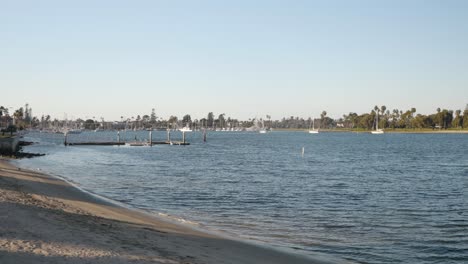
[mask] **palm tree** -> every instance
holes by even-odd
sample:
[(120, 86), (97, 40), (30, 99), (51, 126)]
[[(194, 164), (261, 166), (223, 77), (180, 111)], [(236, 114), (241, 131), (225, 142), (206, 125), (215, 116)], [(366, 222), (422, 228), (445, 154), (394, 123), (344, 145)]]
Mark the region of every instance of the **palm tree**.
[(4, 112), (6, 116), (8, 113), (7, 109), (5, 107), (1, 106), (0, 107), (0, 118), (3, 114)]
[(323, 112), (322, 110), (321, 117), (321, 121), (322, 127), (325, 127), (325, 124), (324, 124), (327, 113), (325, 110)]
[(384, 113), (386, 110), (387, 109), (385, 105), (382, 105), (381, 108), (380, 108), (382, 113)]
[(461, 110), (456, 110), (455, 113), (456, 115), (454, 120), (453, 121), (453, 127), (458, 128), (462, 126), (462, 120), (463, 120), (460, 115), (461, 115)]
[(443, 120), (440, 107), (438, 108), (437, 109), (436, 120), (438, 121), (439, 127), (440, 128), (442, 128), (442, 122)]

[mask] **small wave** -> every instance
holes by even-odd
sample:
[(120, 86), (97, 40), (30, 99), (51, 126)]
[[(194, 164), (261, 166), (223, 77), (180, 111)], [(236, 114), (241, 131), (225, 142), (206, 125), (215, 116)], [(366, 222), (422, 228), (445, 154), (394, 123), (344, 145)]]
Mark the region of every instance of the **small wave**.
[(440, 167), (451, 167), (456, 168), (454, 167), (463, 168), (468, 168), (468, 164), (439, 164)]
[(157, 215), (164, 218), (174, 221), (184, 224), (195, 226), (200, 226), (200, 224), (196, 222), (192, 221), (179, 217), (170, 215), (165, 213), (157, 212)]

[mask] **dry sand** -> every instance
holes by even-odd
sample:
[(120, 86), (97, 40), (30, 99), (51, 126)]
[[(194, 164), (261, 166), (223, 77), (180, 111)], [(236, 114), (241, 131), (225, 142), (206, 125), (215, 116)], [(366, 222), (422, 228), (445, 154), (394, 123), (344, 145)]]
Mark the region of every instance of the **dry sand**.
[(291, 254), (252, 244), (199, 231), (154, 217), (141, 211), (124, 208), (97, 198), (82, 191), (62, 180), (44, 174), (20, 169), (3, 160), (0, 160), (0, 263), (133, 263), (266, 263), (332, 263), (332, 262)]

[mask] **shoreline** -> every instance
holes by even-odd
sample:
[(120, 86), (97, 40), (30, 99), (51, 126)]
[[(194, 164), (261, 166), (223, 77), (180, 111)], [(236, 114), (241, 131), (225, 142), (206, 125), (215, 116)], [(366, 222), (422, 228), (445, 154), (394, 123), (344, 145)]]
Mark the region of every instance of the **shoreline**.
[(337, 260), (315, 258), (288, 252), (265, 245), (256, 244), (227, 237), (166, 220), (138, 209), (120, 206), (118, 202), (106, 201), (73, 185), (65, 180), (45, 174), (16, 167), (8, 160), (0, 159), (0, 263), (184, 263), (196, 264), (201, 263), (308, 263), (337, 263)]
[[(468, 134), (468, 130), (447, 130), (417, 129), (413, 129), (415, 130), (410, 129), (406, 130), (394, 129), (384, 129), (384, 132), (390, 134)], [(319, 132), (322, 133), (336, 133), (334, 132), (341, 133), (367, 133), (371, 134), (372, 130), (360, 130), (340, 129), (320, 129)], [(306, 133), (310, 130), (306, 129), (281, 129), (273, 129), (273, 132), (301, 132)]]

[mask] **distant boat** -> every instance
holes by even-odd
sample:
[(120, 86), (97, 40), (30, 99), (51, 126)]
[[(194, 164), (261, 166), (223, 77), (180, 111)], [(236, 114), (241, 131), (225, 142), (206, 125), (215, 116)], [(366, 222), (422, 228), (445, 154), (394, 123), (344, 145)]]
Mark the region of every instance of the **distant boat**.
[(313, 117), (312, 122), (312, 130), (309, 126), (309, 131), (307, 131), (311, 134), (317, 134), (319, 133), (318, 129), (315, 129), (314, 123), (315, 119)]
[(384, 131), (383, 130), (378, 128), (378, 119), (379, 115), (377, 110), (376, 113), (376, 120), (375, 118), (376, 125), (376, 129), (372, 131), (371, 130), (371, 134), (384, 134)]
[(71, 134), (80, 134), (82, 131), (83, 130), (77, 129), (71, 129), (66, 133)]
[(127, 146), (150, 146), (150, 144), (146, 142), (130, 142), (125, 144)]
[(262, 119), (261, 123), (261, 127), (259, 131), (259, 133), (263, 134), (267, 133), (267, 130), (264, 125), (264, 121)]
[(189, 128), (191, 127), (185, 126), (187, 127), (184, 127), (180, 129), (179, 130), (179, 131), (184, 132), (191, 132), (193, 131)]
[(55, 133), (68, 134), (79, 134), (83, 131), (80, 129), (74, 129), (66, 128), (62, 128), (62, 129), (55, 131)]

